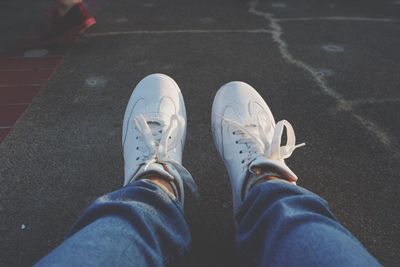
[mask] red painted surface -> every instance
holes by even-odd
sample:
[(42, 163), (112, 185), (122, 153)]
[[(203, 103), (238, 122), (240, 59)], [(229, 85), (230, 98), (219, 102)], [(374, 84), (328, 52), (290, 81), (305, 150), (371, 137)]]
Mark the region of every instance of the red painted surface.
[(14, 85), (37, 85), (44, 84), (50, 77), (54, 71), (54, 69), (37, 70), (33, 69), (31, 70), (12, 70), (10, 71), (6, 70), (0, 71), (0, 86)]
[(54, 51), (43, 57), (33, 58), (28, 58), (22, 57), (27, 50), (38, 48), (37, 43), (29, 40), (29, 38), (24, 40), (25, 44), (21, 41), (10, 49), (0, 55), (0, 142), (2, 142), (15, 125), (17, 121), (29, 106), (33, 99), (40, 91), (46, 82), (50, 79), (52, 75), (63, 60), (61, 50)]
[[(63, 62), (63, 57), (68, 50), (73, 45), (76, 35), (63, 39), (63, 44), (58, 44), (58, 47), (47, 48), (49, 53), (45, 57), (31, 58), (24, 57), (26, 51), (34, 49), (43, 49), (37, 33), (42, 31), (39, 29), (28, 34), (19, 40), (10, 48), (0, 54), (0, 143), (5, 138), (20, 117), (29, 106), (33, 99), (39, 92), (45, 83), (49, 80), (56, 69)], [(104, 0), (87, 0), (87, 4), (92, 14), (106, 1)], [(48, 27), (45, 24), (41, 27)]]
[(48, 69), (53, 69), (58, 66), (61, 62), (63, 58), (60, 56), (53, 56), (55, 57), (33, 58), (10, 57), (0, 57), (0, 71), (5, 70), (27, 70)]
[(7, 135), (11, 130), (13, 128), (0, 128), (0, 144), (1, 142)]
[(12, 127), (18, 119), (24, 112), (29, 105), (30, 104), (16, 104), (14, 105), (1, 105), (0, 108), (0, 127)]
[(36, 86), (18, 86), (0, 87), (0, 105), (11, 104), (31, 103), (33, 98), (38, 94), (42, 87), (43, 86), (40, 85)]

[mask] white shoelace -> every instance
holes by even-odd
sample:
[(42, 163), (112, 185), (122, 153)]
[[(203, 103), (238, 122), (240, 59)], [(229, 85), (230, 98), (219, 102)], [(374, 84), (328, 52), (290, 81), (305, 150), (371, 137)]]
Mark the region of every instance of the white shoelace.
[[(282, 160), (290, 157), (294, 150), (305, 145), (305, 143), (303, 143), (296, 145), (296, 140), (294, 130), (292, 126), (288, 121), (284, 120), (278, 122), (272, 131), (273, 131), (273, 135), (270, 146), (267, 134), (270, 129), (266, 129), (259, 116), (258, 115), (256, 123), (247, 123), (243, 126), (237, 122), (230, 119), (219, 116), (227, 123), (235, 129), (233, 132), (241, 137), (235, 142), (238, 144), (243, 144), (247, 146), (239, 152), (248, 155), (241, 161), (243, 168), (247, 168), (252, 161), (259, 156), (263, 156), (269, 159), (276, 160)], [(287, 142), (285, 146), (281, 146), (281, 142), (283, 131), (286, 126)], [(258, 134), (252, 132), (252, 127), (256, 130)]]
[[(165, 161), (168, 160), (168, 146), (171, 141), (175, 122), (179, 125), (176, 126), (179, 127), (180, 122), (180, 118), (176, 115), (172, 115), (167, 129), (164, 130), (166, 124), (161, 120), (156, 120), (154, 119), (147, 121), (143, 115), (140, 115), (134, 118), (133, 122), (136, 129), (140, 134), (139, 138), (143, 145), (144, 146), (139, 147), (142, 153), (141, 157), (137, 160), (139, 160), (143, 163), (150, 164), (155, 160)], [(148, 126), (152, 123), (152, 127)]]
[[(190, 173), (179, 163), (169, 157), (168, 156), (169, 144), (173, 141), (174, 129), (179, 129), (179, 126), (182, 122), (183, 118), (175, 114), (170, 117), (170, 120), (168, 125), (161, 119), (157, 120), (155, 119), (147, 120), (142, 114), (133, 119), (134, 126), (140, 135), (139, 138), (143, 145), (137, 148), (143, 153), (136, 160), (141, 161), (138, 163), (145, 166), (141, 169), (144, 173), (152, 163), (169, 163), (176, 169), (179, 174), (182, 181), (186, 183), (192, 192), (192, 193), (197, 194), (197, 187)], [(133, 180), (139, 175), (138, 173), (131, 179)], [(169, 126), (164, 130), (165, 126)], [(178, 125), (174, 125), (175, 122)], [(151, 128), (149, 124), (152, 124)]]

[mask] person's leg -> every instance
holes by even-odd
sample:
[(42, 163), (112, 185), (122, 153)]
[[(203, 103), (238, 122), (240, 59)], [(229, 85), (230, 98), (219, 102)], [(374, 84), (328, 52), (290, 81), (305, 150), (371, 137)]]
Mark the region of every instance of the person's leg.
[[(325, 201), (316, 195), (296, 185), (297, 177), (288, 167), (284, 161), (299, 145), (295, 146), (295, 133), (289, 122), (283, 121), (276, 123), (270, 109), (260, 95), (250, 86), (241, 82), (232, 82), (222, 87), (218, 92), (214, 100), (212, 115), (212, 123), (213, 135), (217, 148), (227, 168), (232, 187), (234, 210), (236, 216), (237, 236), (237, 245), (251, 265), (266, 266), (373, 266), (380, 265), (365, 249), (336, 219), (330, 211)], [(285, 127), (287, 138), (287, 144), (281, 147), (281, 140)]]
[(83, 214), (73, 228), (67, 240), (37, 264), (39, 266), (149, 266), (179, 265), (190, 246), (190, 233), (183, 214), (184, 192), (183, 184), (187, 183), (191, 189), (196, 190), (193, 179), (188, 171), (181, 166), (182, 154), (186, 133), (186, 113), (182, 95), (178, 86), (171, 78), (161, 74), (155, 74), (147, 77), (138, 84), (131, 97), (126, 110), (123, 125), (122, 142), (125, 165), (124, 187), (117, 191), (106, 195), (95, 201)]
[(237, 245), (247, 259), (258, 265), (265, 266), (380, 266), (376, 259), (370, 255), (360, 242), (347, 230), (340, 224), (330, 210), (326, 201), (315, 194), (300, 187), (281, 180), (275, 180), (262, 183), (253, 187), (248, 193), (240, 209), (236, 214), (237, 226)]
[(54, 9), (51, 15), (50, 20), (45, 30), (41, 34), (41, 40), (43, 44), (48, 45), (65, 45), (73, 41), (75, 35), (83, 32), (96, 23), (96, 20), (90, 15), (88, 11), (83, 4), (81, 0), (54, 0)]
[(58, 15), (62, 17), (63, 16), (76, 4), (82, 2), (82, 0), (54, 0), (55, 9)]
[(99, 198), (85, 211), (73, 228), (66, 241), (59, 246), (39, 262), (35, 266), (150, 266), (179, 265), (183, 260), (190, 247), (191, 238), (189, 229), (184, 217), (181, 204), (159, 186), (147, 179), (143, 179), (128, 185), (117, 191)]

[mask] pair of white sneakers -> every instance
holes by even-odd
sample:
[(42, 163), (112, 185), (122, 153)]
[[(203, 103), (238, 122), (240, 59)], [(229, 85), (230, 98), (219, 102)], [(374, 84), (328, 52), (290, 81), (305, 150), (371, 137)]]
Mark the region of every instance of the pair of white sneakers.
[[(215, 145), (227, 168), (232, 186), (234, 211), (238, 209), (247, 191), (262, 178), (269, 175), (295, 183), (298, 178), (287, 166), (283, 160), (290, 156), (295, 148), (303, 145), (295, 145), (295, 135), (292, 127), (288, 121), (275, 122), (274, 118), (267, 104), (254, 88), (244, 82), (230, 82), (219, 89), (215, 97), (212, 109), (212, 129)], [(182, 94), (176, 82), (171, 78), (162, 74), (152, 74), (141, 80), (134, 90), (128, 104), (125, 114), (123, 124), (122, 141), (125, 164), (125, 178), (124, 185), (155, 174), (170, 181), (179, 200), (183, 203), (184, 198), (183, 185), (185, 182), (191, 189), (195, 190), (195, 184), (190, 174), (181, 164), (186, 135), (186, 110)], [(287, 144), (281, 147), (281, 137), (286, 126)]]

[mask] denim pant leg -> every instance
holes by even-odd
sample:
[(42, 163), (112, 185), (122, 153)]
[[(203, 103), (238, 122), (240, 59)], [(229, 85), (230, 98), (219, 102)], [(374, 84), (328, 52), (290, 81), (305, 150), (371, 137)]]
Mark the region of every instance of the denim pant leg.
[(259, 266), (357, 266), (380, 266), (376, 259), (370, 255), (360, 242), (347, 230), (340, 224), (329, 209), (327, 202), (315, 194), (298, 186), (292, 185), (283, 181), (276, 180), (263, 183), (254, 187), (249, 193), (236, 216), (237, 224), (237, 245), (250, 265)]
[(38, 262), (36, 266), (150, 266), (179, 265), (190, 246), (191, 238), (189, 229), (184, 217), (182, 206), (159, 187), (147, 180), (140, 180), (97, 199), (83, 214), (78, 220), (67, 239), (48, 255)]

